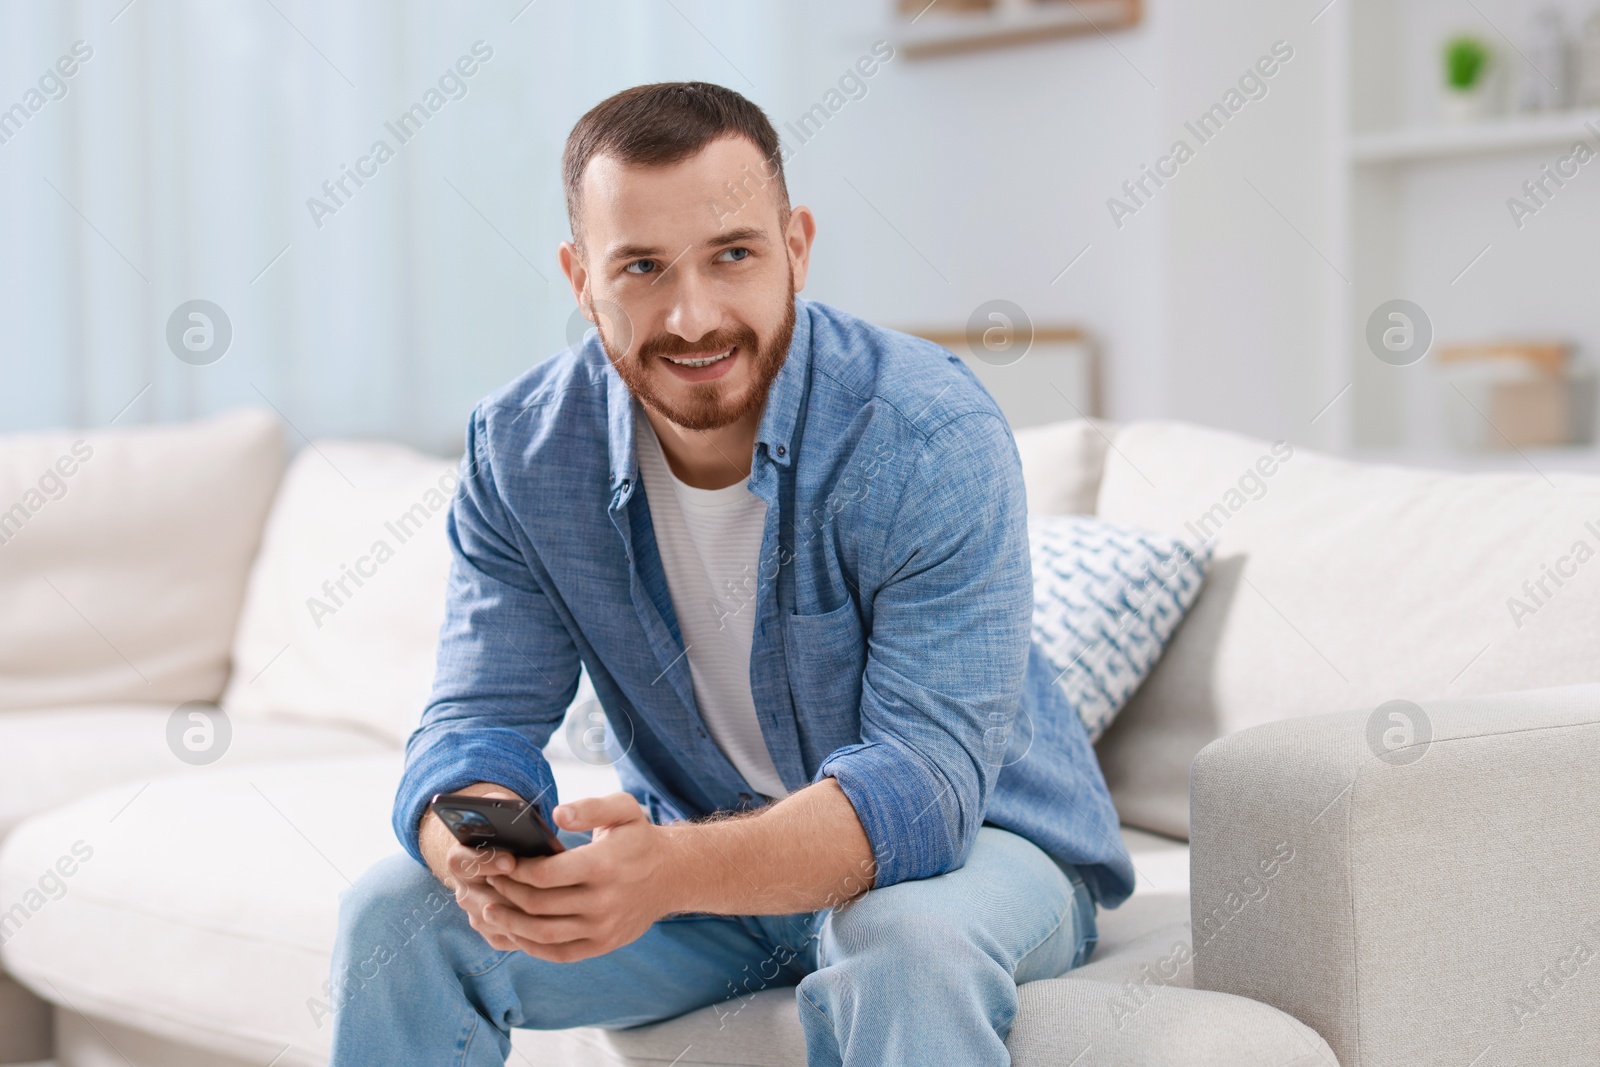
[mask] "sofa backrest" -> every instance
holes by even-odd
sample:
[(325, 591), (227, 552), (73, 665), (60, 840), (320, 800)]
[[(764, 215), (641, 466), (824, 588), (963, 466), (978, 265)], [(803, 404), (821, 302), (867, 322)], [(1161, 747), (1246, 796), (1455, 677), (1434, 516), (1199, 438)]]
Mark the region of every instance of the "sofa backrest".
[(234, 672), (222, 702), (227, 713), (239, 717), (285, 717), (340, 723), (365, 730), (400, 745), (418, 721), (431, 689), (438, 632), (442, 622), (450, 561), (445, 522), (458, 477), (458, 461), (428, 456), (393, 443), (322, 440), (300, 451), (291, 464), (267, 521), (233, 646)]
[[(234, 671), (222, 701), (230, 716), (287, 717), (352, 724), (400, 744), (415, 725), (429, 695), (450, 564), (444, 519), (457, 474), (457, 461), (426, 456), (395, 444), (323, 440), (301, 451), (291, 464), (268, 517), (233, 646)], [(1049, 515), (1092, 511), (1112, 424), (1079, 420), (1016, 432), (1032, 510)], [(594, 698), (585, 681), (574, 703)]]
[(1188, 766), (1203, 746), (1226, 733), (1278, 719), (1379, 706), (1392, 699), (1419, 701), (1600, 680), (1600, 477), (1554, 472), (1461, 474), (1352, 463), (1279, 444), (1173, 422), (1134, 422), (1119, 429), (1108, 454), (1096, 509), (1102, 517), (1197, 539), (1215, 538), (1215, 553), (1206, 588), (1156, 668), (1098, 745), (1101, 762), (1120, 814), (1126, 823), (1175, 836), (1188, 836)]
[(110, 430), (51, 432), (0, 437), (0, 711), (93, 703), (169, 703), (218, 699), (227, 676), (230, 644), (249, 569), (284, 463), (280, 424), (267, 412), (247, 410), (193, 423)]
[(1037, 515), (1093, 514), (1095, 508), (1106, 454), (1117, 425), (1101, 420), (1077, 419), (1013, 431), (1022, 466), (1029, 513)]

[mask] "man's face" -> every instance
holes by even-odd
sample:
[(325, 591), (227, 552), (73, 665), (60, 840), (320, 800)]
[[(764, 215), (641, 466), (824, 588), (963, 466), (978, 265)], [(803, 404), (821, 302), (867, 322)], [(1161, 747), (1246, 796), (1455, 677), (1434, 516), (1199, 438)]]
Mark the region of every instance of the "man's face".
[(793, 296), (803, 284), (813, 224), (808, 209), (796, 208), (783, 228), (776, 181), (765, 180), (760, 151), (745, 137), (724, 137), (710, 143), (693, 157), (665, 167), (630, 167), (604, 155), (593, 158), (585, 170), (580, 208), (581, 250), (563, 244), (561, 260), (580, 303), (596, 319), (607, 354), (631, 392), (644, 404), (687, 429), (712, 430), (759, 414), (770, 385), (786, 358), (795, 319)]

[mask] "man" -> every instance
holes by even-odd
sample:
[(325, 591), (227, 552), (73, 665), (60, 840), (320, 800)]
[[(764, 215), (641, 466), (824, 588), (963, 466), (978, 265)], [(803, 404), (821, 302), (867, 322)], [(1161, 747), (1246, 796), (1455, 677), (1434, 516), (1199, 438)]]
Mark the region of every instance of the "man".
[[(394, 825), (408, 853), (377, 865), (344, 897), (335, 963), (335, 1067), (504, 1063), (512, 1027), (635, 1026), (721, 1002), (725, 1022), (758, 989), (794, 984), (811, 1065), (1003, 1064), (1019, 985), (1084, 963), (1095, 942), (1095, 902), (1114, 908), (1132, 891), (1132, 871), (1092, 749), (1029, 637), (1032, 602), (1024, 495), (1015, 444), (997, 406), (946, 350), (801, 298), (816, 224), (810, 209), (789, 206), (776, 133), (760, 110), (735, 92), (702, 82), (636, 86), (597, 105), (573, 128), (562, 160), (572, 236), (559, 262), (600, 337), (542, 363), (475, 409), (448, 532), (454, 558), (432, 700), (409, 743)], [(554, 805), (554, 783), (542, 750), (572, 700), (583, 665), (615, 735), (625, 793)], [(484, 856), (456, 842), (425, 806), (433, 795), (457, 790), (531, 803), (576, 847), (545, 859)]]

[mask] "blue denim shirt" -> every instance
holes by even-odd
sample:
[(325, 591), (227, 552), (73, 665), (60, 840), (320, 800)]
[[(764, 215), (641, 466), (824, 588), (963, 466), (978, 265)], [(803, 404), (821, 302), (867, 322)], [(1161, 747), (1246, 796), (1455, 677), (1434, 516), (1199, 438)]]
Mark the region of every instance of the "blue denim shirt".
[[(766, 527), (744, 609), (756, 612), (750, 673), (755, 706), (772, 760), (789, 790), (832, 776), (852, 803), (874, 851), (878, 887), (961, 867), (985, 821), (1017, 833), (1081, 871), (1100, 904), (1115, 908), (1133, 889), (1133, 871), (1099, 767), (1077, 715), (1064, 701), (1030, 635), (1032, 601), (1024, 490), (1015, 443), (995, 403), (959, 359), (935, 344), (872, 325), (820, 302), (796, 298), (796, 324), (786, 362), (770, 387), (747, 487), (767, 503)], [(479, 404), (469, 424), (461, 478), (446, 525), (454, 557), (431, 700), (409, 741), (393, 819), (400, 841), (418, 859), (418, 824), (430, 796), (481, 781), (497, 781), (550, 812), (557, 796), (543, 747), (558, 726), (586, 667), (611, 726), (623, 785), (661, 822), (750, 807), (761, 799), (717, 748), (701, 720), (636, 461), (632, 397), (593, 337), (542, 363)]]

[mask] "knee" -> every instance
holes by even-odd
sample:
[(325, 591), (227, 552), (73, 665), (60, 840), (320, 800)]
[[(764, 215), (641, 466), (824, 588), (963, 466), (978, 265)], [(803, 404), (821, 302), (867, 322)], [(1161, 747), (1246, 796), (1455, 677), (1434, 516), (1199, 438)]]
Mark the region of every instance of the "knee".
[(886, 1010), (903, 1019), (915, 1018), (919, 1026), (936, 1028), (955, 1019), (980, 1018), (997, 1027), (1008, 1023), (1015, 1009), (1016, 987), (996, 948), (979, 924), (919, 892), (894, 893), (895, 886), (869, 892), (846, 908), (833, 912), (822, 930), (820, 967), (799, 983), (802, 1017), (810, 1034), (869, 1024)]
[(405, 854), (385, 858), (367, 871), (340, 896), (339, 921), (339, 959), (346, 967), (381, 967), (401, 948), (449, 918), (449, 910), (455, 906), (454, 896), (427, 869)]
[[(866, 1024), (887, 1008), (905, 1018), (928, 1009), (938, 1013), (958, 1013), (966, 1002), (1000, 1002), (1013, 987), (1006, 971), (981, 949), (968, 928), (938, 913), (897, 906), (891, 901), (873, 900), (882, 891), (872, 891), (829, 917), (821, 935), (819, 968), (801, 980), (798, 990), (804, 1022), (809, 1012), (808, 1033)], [(923, 1016), (925, 1022), (935, 1026), (935, 1020)]]
[(894, 893), (900, 886), (871, 891), (830, 916), (823, 935), (822, 953), (826, 964), (847, 963), (855, 970), (888, 969), (917, 976), (920, 982), (938, 981), (938, 975), (946, 972), (970, 975), (972, 968), (992, 956), (991, 946), (986, 946), (981, 932), (962, 916), (939, 906), (908, 884), (906, 893)]

